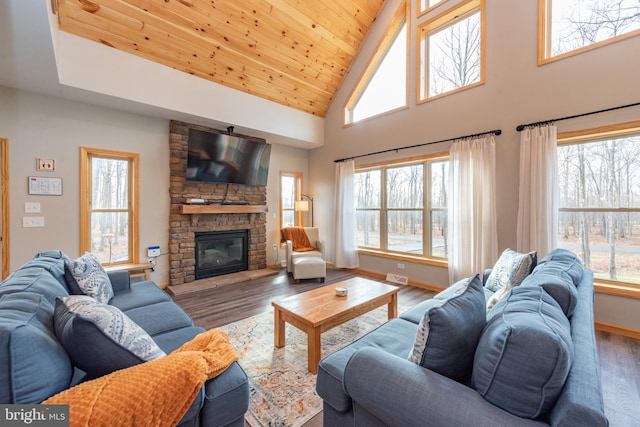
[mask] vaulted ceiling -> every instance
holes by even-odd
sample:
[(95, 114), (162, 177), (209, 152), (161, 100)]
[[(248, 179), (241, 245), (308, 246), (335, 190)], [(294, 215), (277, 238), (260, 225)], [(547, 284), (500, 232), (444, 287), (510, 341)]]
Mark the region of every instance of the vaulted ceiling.
[(52, 0), (53, 7), (57, 10), (60, 29), (205, 79), (318, 116), (324, 117), (336, 93), (367, 34), (384, 4), (384, 0), (92, 0)]

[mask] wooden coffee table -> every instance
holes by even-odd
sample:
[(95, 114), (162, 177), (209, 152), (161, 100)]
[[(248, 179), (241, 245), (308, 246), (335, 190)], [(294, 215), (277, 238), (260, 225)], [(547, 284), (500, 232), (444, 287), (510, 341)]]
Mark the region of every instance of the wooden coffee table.
[[(285, 298), (272, 304), (274, 308), (274, 337), (275, 347), (282, 348), (285, 344), (285, 321), (308, 334), (308, 369), (311, 373), (316, 374), (321, 355), (320, 338), (322, 333), (374, 309), (388, 304), (388, 319), (397, 318), (398, 287), (393, 286), (363, 278), (354, 278), (344, 281)], [(348, 289), (348, 295), (341, 297), (335, 294), (335, 287), (343, 287)]]

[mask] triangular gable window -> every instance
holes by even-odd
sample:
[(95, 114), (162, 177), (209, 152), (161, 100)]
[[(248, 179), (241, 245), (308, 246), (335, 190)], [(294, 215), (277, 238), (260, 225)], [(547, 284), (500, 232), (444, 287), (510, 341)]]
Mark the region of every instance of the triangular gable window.
[(394, 16), (382, 40), (363, 75), (350, 97), (344, 109), (344, 124), (348, 125), (375, 116), (402, 108), (407, 107), (407, 35), (406, 6), (403, 2)]

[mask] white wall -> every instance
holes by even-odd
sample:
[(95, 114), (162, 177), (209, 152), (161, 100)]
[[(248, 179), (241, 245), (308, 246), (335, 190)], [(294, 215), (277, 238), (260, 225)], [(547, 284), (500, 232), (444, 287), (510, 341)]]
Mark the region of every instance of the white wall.
[[(168, 269), (169, 169), (168, 121), (12, 89), (0, 86), (0, 136), (9, 139), (10, 198), (10, 270), (14, 270), (42, 250), (59, 249), (73, 257), (79, 256), (79, 147), (83, 146), (140, 153), (140, 261), (147, 260), (146, 248), (151, 245), (160, 245), (163, 253), (151, 278), (158, 283), (168, 283)], [(270, 211), (267, 217), (267, 262), (275, 263), (275, 255), (269, 248), (279, 243), (279, 170), (298, 171), (307, 174), (308, 150), (273, 143), (267, 191), (267, 203)], [(63, 196), (40, 196), (28, 195), (27, 180), (29, 176), (49, 176), (63, 178)], [(24, 202), (40, 202), (45, 228), (23, 228)], [(56, 159), (56, 171), (48, 173), (36, 171), (36, 158)]]
[[(537, 63), (537, 2), (494, 0), (486, 1), (486, 84), (460, 93), (419, 105), (415, 103), (416, 38), (413, 30), (409, 52), (411, 56), (409, 109), (342, 128), (342, 109), (353, 85), (357, 82), (390, 18), (399, 5), (399, 0), (389, 0), (337, 95), (326, 118), (325, 146), (311, 151), (310, 164), (311, 191), (318, 196), (316, 216), (322, 230), (331, 230), (333, 205), (332, 192), (334, 173), (333, 160), (353, 155), (450, 138), (501, 128), (504, 134), (496, 137), (497, 153), (497, 214), (499, 246), (501, 250), (516, 245), (516, 230), (518, 191), (519, 134), (514, 129), (520, 124), (593, 111), (640, 101), (638, 74), (640, 67), (640, 36), (539, 67)], [(559, 132), (613, 123), (640, 119), (640, 107), (557, 123)], [(597, 320), (639, 330), (640, 319), (627, 308), (640, 309), (640, 300), (625, 303), (623, 312), (614, 313), (610, 310), (600, 310), (599, 303), (605, 304), (605, 299), (598, 298), (595, 311)], [(405, 262), (404, 275), (415, 281), (443, 286), (447, 285), (446, 269)], [(417, 149), (359, 159), (359, 164), (450, 149), (448, 142)], [(398, 272), (397, 261), (368, 256), (360, 256), (361, 268), (381, 273)], [(622, 298), (606, 296), (606, 307), (615, 307)], [(334, 237), (326, 233), (325, 239), (331, 252)], [(411, 7), (411, 22), (415, 23), (415, 0)]]
[[(268, 179), (267, 198), (268, 213), (267, 214), (267, 265), (277, 264), (281, 260), (285, 259), (285, 250), (280, 247), (280, 201), (279, 197), (280, 193), (280, 172), (299, 172), (303, 174), (303, 184), (304, 190), (306, 190), (308, 181), (308, 150), (299, 148), (295, 148), (278, 144), (273, 144), (272, 148)], [(278, 248), (276, 256), (272, 248), (275, 243)], [(306, 223), (310, 224), (310, 218)]]

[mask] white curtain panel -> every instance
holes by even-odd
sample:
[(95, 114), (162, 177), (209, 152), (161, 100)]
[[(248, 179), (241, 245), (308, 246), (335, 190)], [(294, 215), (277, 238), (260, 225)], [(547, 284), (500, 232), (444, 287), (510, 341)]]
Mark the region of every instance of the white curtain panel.
[(355, 268), (359, 267), (359, 259), (357, 251), (357, 231), (356, 214), (354, 196), (354, 184), (355, 164), (354, 160), (348, 160), (336, 163), (335, 176), (336, 193), (335, 206), (335, 251), (335, 267), (340, 268)]
[(519, 188), (519, 203), (517, 225), (517, 248), (519, 252), (537, 251), (539, 259), (557, 247), (558, 216), (559, 200), (559, 184), (557, 154), (557, 128), (554, 124), (525, 128), (521, 134)]
[(459, 280), (483, 272), (485, 268), (493, 266), (498, 257), (495, 188), (495, 141), (492, 133), (482, 136), (460, 140), (453, 143), (450, 150), (449, 184), (450, 194), (448, 210), (448, 219), (450, 239), (449, 261), (448, 262), (450, 284)]

